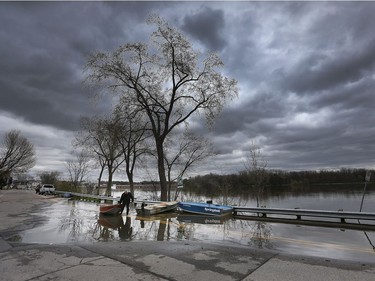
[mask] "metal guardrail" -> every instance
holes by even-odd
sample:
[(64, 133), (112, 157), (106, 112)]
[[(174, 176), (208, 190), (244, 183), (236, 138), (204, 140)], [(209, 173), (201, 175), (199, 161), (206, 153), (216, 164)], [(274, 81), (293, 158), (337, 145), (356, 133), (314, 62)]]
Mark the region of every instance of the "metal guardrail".
[(267, 217), (267, 215), (287, 215), (295, 216), (300, 220), (302, 216), (311, 217), (338, 218), (343, 221), (346, 219), (372, 220), (375, 220), (375, 213), (369, 212), (359, 212), (337, 211), (325, 211), (319, 210), (297, 209), (270, 208), (262, 208), (240, 207), (234, 207), (234, 213), (236, 216), (239, 212), (244, 213), (250, 213), (261, 214), (263, 217)]

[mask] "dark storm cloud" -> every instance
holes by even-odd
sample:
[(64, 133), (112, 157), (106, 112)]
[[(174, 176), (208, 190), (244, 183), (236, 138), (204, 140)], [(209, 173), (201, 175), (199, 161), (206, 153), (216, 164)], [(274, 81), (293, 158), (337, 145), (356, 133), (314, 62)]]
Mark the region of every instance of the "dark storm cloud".
[(86, 36), (85, 43), (79, 44), (81, 27), (79, 19), (86, 16), (83, 11), (68, 9), (64, 5), (48, 3), (19, 3), (15, 5), (8, 5), (1, 13), (2, 30), (1, 41), (7, 43), (0, 46), (0, 52), (1, 60), (4, 66), (1, 70), (1, 89), (0, 106), (2, 110), (16, 112), (20, 116), (35, 123), (55, 126), (66, 129), (78, 129), (77, 117), (90, 111), (89, 105), (82, 86), (82, 68), (85, 62), (82, 54), (84, 44), (91, 45), (94, 41)]
[[(285, 39), (290, 40), (292, 35), (296, 37), (292, 42), (288, 53), (292, 59), (298, 58), (294, 66), (286, 70), (282, 70), (282, 84), (285, 89), (301, 94), (333, 88), (348, 83), (352, 83), (374, 72), (375, 66), (375, 43), (373, 29), (375, 22), (373, 15), (375, 11), (373, 4), (353, 2), (340, 5), (333, 3), (315, 3), (304, 5), (322, 12), (313, 17), (309, 17), (307, 11), (292, 17), (293, 21), (298, 24), (301, 18), (305, 19), (303, 33), (297, 32), (290, 34), (289, 28), (280, 32), (281, 37), (276, 37), (270, 46), (276, 48), (280, 46), (289, 47)], [(300, 49), (305, 50), (304, 56), (299, 53)]]
[[(375, 148), (374, 108), (375, 104), (375, 63), (374, 2), (163, 2), (0, 2), (0, 122), (4, 120), (0, 127), (12, 128), (9, 124), (13, 118), (23, 128), (41, 132), (31, 137), (37, 143), (40, 138), (39, 152), (46, 153), (48, 143), (59, 143), (50, 150), (63, 156), (64, 161), (69, 157), (70, 141), (79, 126), (79, 116), (111, 111), (110, 99), (99, 100), (94, 108), (88, 97), (94, 91), (82, 84), (85, 77), (83, 71), (89, 54), (98, 51), (110, 52), (125, 43), (147, 40), (154, 27), (146, 25), (146, 19), (152, 12), (166, 19), (171, 25), (181, 29), (190, 39), (193, 47), (217, 51), (225, 64), (222, 73), (238, 80), (240, 90), (238, 99), (226, 105), (212, 130), (207, 130), (203, 121), (195, 117), (191, 120), (196, 133), (211, 139), (219, 155), (206, 167), (199, 168), (200, 173), (213, 172), (218, 168), (233, 171), (243, 169), (243, 158), (252, 142), (262, 148), (271, 168), (292, 169), (313, 169), (347, 167), (374, 166), (369, 156)], [(51, 155), (44, 155), (51, 162)]]
[(344, 51), (333, 58), (326, 56), (320, 55), (313, 57), (309, 57), (300, 63), (296, 68), (292, 70), (293, 74), (285, 80), (290, 83), (289, 84), (288, 90), (302, 94), (308, 91), (318, 91), (331, 88), (344, 83), (352, 83), (357, 81), (368, 75), (372, 75), (375, 69), (375, 52), (373, 51), (375, 48), (375, 41), (372, 41), (358, 50), (348, 50)]
[[(92, 114), (94, 109), (88, 98), (88, 90), (83, 84), (84, 77), (83, 72), (86, 61), (90, 53), (97, 51), (107, 51), (112, 50), (130, 39), (128, 35), (136, 25), (128, 23), (129, 19), (144, 13), (133, 4), (128, 5), (125, 9), (121, 9), (121, 3), (108, 4), (99, 2), (90, 3), (80, 2), (55, 3), (43, 2), (38, 3), (30, 2), (26, 3), (1, 3), (2, 7), (0, 13), (1, 37), (0, 57), (3, 67), (0, 68), (1, 80), (0, 110), (14, 112), (31, 122), (48, 125), (70, 130), (78, 129), (78, 116)], [(147, 17), (145, 12), (141, 22)]]
[[(273, 93), (262, 93), (252, 98), (245, 99), (239, 106), (225, 108), (222, 114), (220, 114), (214, 127), (214, 131), (216, 135), (227, 134), (231, 134), (236, 131), (246, 131), (256, 125), (260, 120), (278, 118), (285, 115), (288, 110), (287, 104), (279, 102), (280, 98)], [(250, 138), (252, 133), (253, 137), (254, 137), (261, 132), (252, 130), (249, 134)]]
[(207, 46), (208, 50), (220, 50), (224, 48), (226, 44), (226, 40), (222, 34), (222, 30), (225, 26), (225, 21), (224, 14), (223, 10), (213, 9), (209, 7), (204, 7), (197, 12), (192, 15), (186, 15), (183, 20), (182, 30), (190, 34)]

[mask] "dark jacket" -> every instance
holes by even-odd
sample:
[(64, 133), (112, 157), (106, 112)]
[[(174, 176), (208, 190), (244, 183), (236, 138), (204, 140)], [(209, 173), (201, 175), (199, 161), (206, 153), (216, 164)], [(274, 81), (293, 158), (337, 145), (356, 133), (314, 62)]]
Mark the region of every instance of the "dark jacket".
[(126, 193), (124, 192), (121, 196), (119, 203), (122, 204), (129, 204), (130, 202), (131, 199), (133, 203), (134, 202), (134, 198), (133, 196), (130, 192)]

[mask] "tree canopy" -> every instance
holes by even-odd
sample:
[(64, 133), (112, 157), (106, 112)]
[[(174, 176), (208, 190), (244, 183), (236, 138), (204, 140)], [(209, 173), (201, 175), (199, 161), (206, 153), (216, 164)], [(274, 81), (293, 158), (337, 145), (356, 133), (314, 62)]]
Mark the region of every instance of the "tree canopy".
[(121, 93), (122, 97), (137, 110), (143, 112), (148, 118), (157, 153), (158, 170), (161, 189), (161, 200), (167, 200), (167, 187), (164, 151), (164, 143), (167, 137), (173, 130), (181, 125), (188, 125), (189, 118), (199, 113), (205, 116), (206, 121), (211, 124), (226, 102), (237, 95), (237, 81), (225, 76), (219, 71), (223, 66), (223, 62), (216, 54), (212, 53), (202, 56), (199, 52), (194, 50), (191, 44), (182, 33), (157, 16), (151, 16), (148, 22), (156, 26), (156, 30), (151, 34), (149, 44), (143, 43), (127, 43), (111, 53), (100, 52), (92, 55), (87, 63), (88, 81), (108, 86), (117, 93)]
[(33, 145), (27, 138), (23, 136), (19, 130), (11, 130), (5, 134), (3, 143), (0, 147), (0, 179), (10, 177), (14, 173), (21, 173), (25, 172), (34, 166), (36, 161), (35, 156), (35, 150)]

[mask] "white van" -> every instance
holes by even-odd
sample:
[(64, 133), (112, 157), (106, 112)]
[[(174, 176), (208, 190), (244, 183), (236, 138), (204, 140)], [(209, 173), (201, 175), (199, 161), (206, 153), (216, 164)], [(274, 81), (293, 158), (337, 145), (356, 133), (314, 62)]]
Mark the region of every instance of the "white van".
[(44, 195), (42, 194), (47, 195), (47, 194), (51, 195), (55, 193), (55, 189), (54, 185), (50, 184), (43, 184), (39, 192), (39, 194)]

